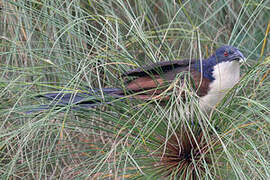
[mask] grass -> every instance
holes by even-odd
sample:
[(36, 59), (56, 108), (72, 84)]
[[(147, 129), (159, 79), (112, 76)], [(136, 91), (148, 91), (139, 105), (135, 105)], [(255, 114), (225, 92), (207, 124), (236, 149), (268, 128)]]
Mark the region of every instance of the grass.
[[(270, 92), (269, 69), (270, 65), (269, 32), (269, 15), (270, 1), (241, 0), (231, 1), (223, 0), (213, 1), (168, 1), (164, 0), (150, 1), (145, 0), (69, 1), (13, 1), (5, 0), (0, 2), (0, 69), (0, 175), (1, 179), (184, 179), (270, 179), (270, 173), (270, 100)], [(187, 93), (188, 104), (184, 104), (178, 100), (176, 90), (179, 86), (175, 80), (170, 101), (166, 106), (162, 106), (156, 101), (151, 102), (133, 101), (127, 98), (114, 101), (113, 105), (105, 104), (96, 108), (73, 111), (70, 106), (29, 114), (25, 112), (42, 104), (49, 104), (46, 100), (34, 98), (40, 93), (62, 90), (74, 90), (85, 91), (89, 88), (116, 87), (123, 87), (125, 80), (120, 75), (128, 69), (154, 62), (207, 57), (219, 46), (228, 44), (238, 47), (248, 59), (247, 64), (241, 68), (241, 81), (227, 95), (210, 117), (205, 116), (197, 107), (197, 99), (192, 92)], [(186, 113), (186, 108), (195, 108), (193, 116)]]

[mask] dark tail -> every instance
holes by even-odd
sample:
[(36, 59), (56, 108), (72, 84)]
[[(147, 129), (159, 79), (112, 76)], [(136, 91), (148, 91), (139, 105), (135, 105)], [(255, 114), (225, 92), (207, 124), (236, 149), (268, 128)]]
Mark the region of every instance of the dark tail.
[(60, 92), (48, 93), (39, 95), (36, 97), (42, 97), (47, 99), (51, 101), (50, 105), (43, 105), (37, 108), (35, 108), (27, 112), (29, 113), (47, 109), (51, 109), (49, 108), (55, 106), (60, 106), (71, 105), (71, 106), (75, 105), (75, 109), (78, 108), (89, 108), (97, 106), (102, 104), (103, 103), (110, 103), (113, 99), (117, 99), (118, 98), (123, 97), (123, 92), (121, 89), (117, 88), (104, 88), (102, 89), (92, 89), (87, 92), (62, 91)]

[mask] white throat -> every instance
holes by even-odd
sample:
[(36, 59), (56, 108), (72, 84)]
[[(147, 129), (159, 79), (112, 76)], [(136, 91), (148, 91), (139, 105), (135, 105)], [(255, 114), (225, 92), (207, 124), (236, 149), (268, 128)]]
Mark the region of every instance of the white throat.
[(200, 105), (201, 109), (208, 110), (209, 110), (217, 105), (223, 98), (228, 90), (229, 90), (234, 87), (235, 84), (239, 81), (240, 77), (240, 66), (239, 62), (235, 61), (232, 61), (228, 62), (223, 62), (218, 64), (214, 66), (213, 71), (213, 76), (215, 80), (213, 80), (209, 86), (209, 90), (207, 95), (201, 97), (200, 101)]

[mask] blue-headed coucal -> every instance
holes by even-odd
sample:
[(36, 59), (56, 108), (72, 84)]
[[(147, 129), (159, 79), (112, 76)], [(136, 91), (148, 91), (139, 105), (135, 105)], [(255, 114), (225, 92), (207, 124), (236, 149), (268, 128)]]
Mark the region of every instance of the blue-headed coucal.
[[(127, 83), (124, 88), (107, 88), (90, 90), (86, 92), (72, 93), (69, 91), (65, 91), (54, 93), (47, 93), (39, 96), (52, 100), (57, 105), (63, 105), (70, 104), (82, 107), (92, 107), (101, 103), (100, 98), (101, 94), (115, 98), (123, 97), (127, 96), (132, 99), (140, 99), (145, 100), (158, 99), (167, 101), (169, 97), (163, 92), (168, 90), (168, 86), (164, 86), (173, 82), (176, 78), (180, 78), (180, 83), (183, 78), (181, 75), (188, 71), (188, 73), (196, 93), (200, 97), (199, 104), (202, 109), (208, 109), (215, 106), (225, 95), (227, 91), (233, 87), (240, 79), (240, 62), (245, 60), (244, 56), (237, 48), (230, 46), (222, 46), (214, 52), (214, 54), (207, 59), (201, 60), (180, 60), (156, 63), (141, 67), (136, 69), (130, 70), (123, 74), (123, 76), (131, 76), (135, 78)], [(50, 106), (46, 108), (39, 108), (42, 109), (46, 109)]]

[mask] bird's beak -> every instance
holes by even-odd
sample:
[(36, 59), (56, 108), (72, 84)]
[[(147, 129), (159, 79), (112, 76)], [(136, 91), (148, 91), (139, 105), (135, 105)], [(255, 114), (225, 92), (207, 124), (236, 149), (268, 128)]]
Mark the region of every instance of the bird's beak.
[(238, 50), (235, 52), (235, 57), (238, 57), (239, 59), (240, 64), (241, 63), (245, 63), (246, 61), (246, 59), (242, 53)]

